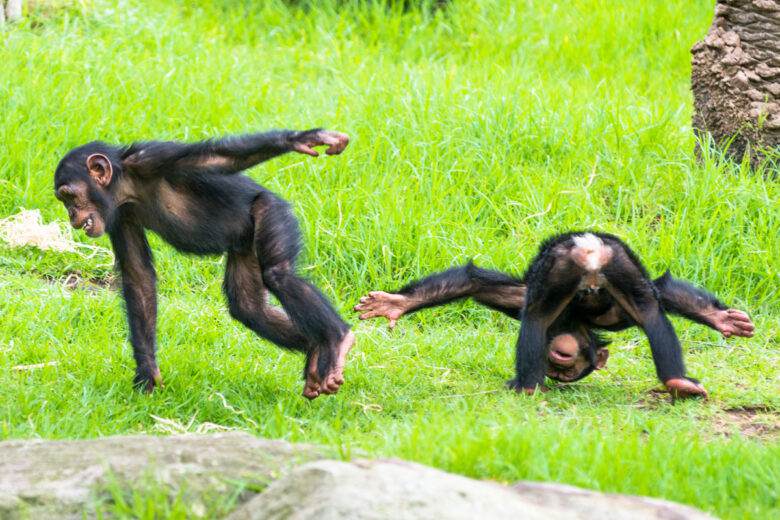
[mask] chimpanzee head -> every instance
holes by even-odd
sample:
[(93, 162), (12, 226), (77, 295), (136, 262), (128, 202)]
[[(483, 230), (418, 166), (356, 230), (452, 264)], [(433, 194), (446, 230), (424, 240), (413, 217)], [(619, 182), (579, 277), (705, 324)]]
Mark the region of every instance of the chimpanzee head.
[(116, 204), (111, 190), (121, 172), (121, 160), (117, 150), (101, 142), (94, 142), (71, 150), (60, 162), (55, 173), (55, 196), (66, 206), (72, 227), (77, 229), (82, 228), (89, 237), (98, 237), (111, 228), (116, 210)]
[(607, 343), (593, 333), (586, 335), (571, 333), (562, 333), (554, 336), (549, 344), (547, 377), (562, 382), (568, 383), (576, 381), (585, 377), (595, 370), (599, 370), (605, 366), (610, 353), (605, 346)]

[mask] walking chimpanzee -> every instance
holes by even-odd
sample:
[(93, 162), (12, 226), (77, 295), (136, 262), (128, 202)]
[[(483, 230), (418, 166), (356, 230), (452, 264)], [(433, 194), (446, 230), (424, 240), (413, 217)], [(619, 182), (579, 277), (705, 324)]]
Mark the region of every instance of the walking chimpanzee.
[(402, 315), (424, 308), (441, 305), (457, 299), (472, 297), (478, 302), (522, 321), (516, 349), (516, 377), (507, 384), (512, 388), (525, 393), (543, 390), (544, 376), (563, 382), (573, 382), (604, 366), (608, 357), (607, 343), (597, 334), (598, 329), (613, 331), (635, 326), (642, 328), (648, 337), (658, 376), (673, 395), (678, 397), (707, 396), (706, 390), (697, 380), (687, 377), (679, 341), (665, 312), (677, 314), (717, 330), (725, 336), (753, 336), (754, 327), (748, 315), (741, 311), (727, 308), (714, 296), (685, 282), (672, 278), (669, 272), (652, 281), (637, 256), (617, 236), (592, 232), (572, 232), (556, 236), (545, 241), (522, 279), (479, 268), (472, 264), (435, 274), (407, 285), (396, 293), (373, 291), (361, 299), (355, 310), (362, 312), (360, 319), (387, 317), (392, 328)]
[[(91, 237), (109, 234), (121, 275), (132, 347), (136, 363), (135, 384), (149, 392), (162, 382), (156, 359), (156, 275), (145, 231), (149, 228), (182, 252), (204, 255), (228, 253), (224, 287), (231, 315), (262, 337), (282, 347), (306, 353), (304, 396), (313, 399), (322, 393), (333, 394), (341, 387), (346, 356), (354, 341), (354, 335), (317, 288), (296, 274), (295, 263), (301, 247), (300, 229), (288, 203), (240, 172), (274, 157), (293, 151), (317, 157), (314, 147), (325, 145), (328, 156), (341, 153), (350, 141), (346, 134), (318, 129), (303, 131), (279, 130), (194, 143), (162, 142), (141, 142), (126, 146), (115, 146), (95, 141), (67, 152), (55, 171), (55, 194), (68, 210), (71, 224)], [(277, 297), (283, 309), (267, 304), (267, 290)]]

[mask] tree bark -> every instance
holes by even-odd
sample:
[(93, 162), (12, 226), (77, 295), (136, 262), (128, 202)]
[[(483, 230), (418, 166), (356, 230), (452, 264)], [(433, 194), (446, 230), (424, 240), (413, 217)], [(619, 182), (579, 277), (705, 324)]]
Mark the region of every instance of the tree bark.
[(0, 26), (4, 25), (5, 19), (5, 13), (4, 6), (2, 2), (2, 0), (0, 0)]
[(708, 133), (722, 150), (728, 145), (728, 153), (739, 161), (747, 151), (754, 165), (764, 157), (763, 151), (780, 148), (780, 0), (718, 0), (712, 25), (706, 37), (692, 47), (692, 88), (694, 96), (693, 127), (698, 136), (705, 137)]
[(22, 0), (8, 0), (6, 4), (6, 16), (9, 21), (19, 21), (22, 17)]

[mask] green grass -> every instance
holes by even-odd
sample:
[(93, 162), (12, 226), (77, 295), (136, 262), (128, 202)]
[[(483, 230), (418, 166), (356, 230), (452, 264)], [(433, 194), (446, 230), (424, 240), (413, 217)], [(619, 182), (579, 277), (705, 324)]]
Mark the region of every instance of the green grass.
[[(159, 280), (159, 359), (167, 387), (149, 397), (131, 391), (132, 363), (120, 297), (108, 290), (70, 292), (45, 279), (61, 279), (72, 270), (96, 278), (110, 273), (110, 258), (0, 247), (0, 438), (75, 438), (127, 433), (209, 429), (208, 422), (269, 437), (336, 445), (347, 455), (355, 450), (411, 459), (470, 476), (508, 481), (526, 479), (564, 482), (604, 491), (645, 494), (688, 503), (727, 518), (766, 518), (780, 513), (780, 436), (742, 435), (726, 409), (761, 406), (764, 432), (780, 425), (780, 226), (778, 181), (710, 156), (696, 163), (690, 125), (689, 48), (710, 26), (713, 1), (575, 2), (454, 0), (446, 10), (403, 10), (370, 3), (325, 1), (289, 7), (280, 2), (128, 0), (34, 13), (21, 25), (0, 32), (0, 216), (38, 207), (47, 221), (67, 218), (52, 192), (52, 171), (67, 149), (90, 140), (194, 139), (275, 127), (327, 127), (348, 132), (354, 140), (342, 156), (326, 159), (290, 155), (253, 169), (249, 175), (293, 202), (308, 246), (301, 267), (355, 324), (358, 340), (347, 371), (348, 382), (338, 395), (309, 402), (300, 397), (302, 359), (258, 339), (229, 318), (220, 291), (223, 259), (187, 257), (153, 238)], [(467, 304), (432, 310), (404, 320), (391, 335), (381, 323), (357, 323), (349, 308), (369, 289), (391, 289), (423, 274), (472, 259), (485, 266), (520, 274), (545, 236), (573, 228), (594, 228), (624, 236), (656, 275), (665, 270), (709, 288), (730, 304), (750, 311), (758, 327), (755, 338), (727, 340), (699, 326), (675, 319), (691, 374), (701, 378), (711, 393), (710, 401), (672, 405), (648, 392), (657, 385), (646, 341), (637, 330), (615, 335), (608, 370), (540, 397), (520, 397), (501, 390), (510, 375), (517, 324)], [(13, 366), (45, 362), (57, 365), (19, 372)]]

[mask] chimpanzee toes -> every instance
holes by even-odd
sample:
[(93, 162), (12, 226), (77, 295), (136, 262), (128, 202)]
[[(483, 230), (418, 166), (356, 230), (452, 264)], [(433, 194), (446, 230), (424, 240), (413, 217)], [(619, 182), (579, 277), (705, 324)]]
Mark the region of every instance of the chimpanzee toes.
[(319, 396), (319, 391), (315, 389), (311, 388), (307, 385), (305, 385), (304, 388), (302, 395), (307, 399), (309, 400), (313, 400)]

